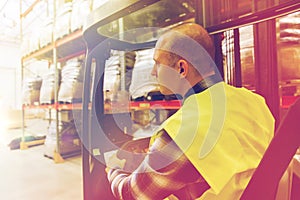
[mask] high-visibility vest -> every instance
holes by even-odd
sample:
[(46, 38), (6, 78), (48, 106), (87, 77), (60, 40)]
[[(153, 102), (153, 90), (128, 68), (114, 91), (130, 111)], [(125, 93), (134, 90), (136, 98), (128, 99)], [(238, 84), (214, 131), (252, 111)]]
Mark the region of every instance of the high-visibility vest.
[(199, 199), (203, 199), (207, 200), (211, 199), (232, 200), (239, 199), (242, 193), (249, 181), (253, 172), (258, 165), (262, 157), (274, 134), (274, 119), (265, 102), (264, 98), (244, 88), (236, 88), (226, 84), (224, 82), (220, 82), (200, 93), (189, 96), (184, 102), (183, 106), (173, 115), (164, 122), (160, 128), (165, 130), (180, 148), (210, 186), (211, 188), (204, 193)]

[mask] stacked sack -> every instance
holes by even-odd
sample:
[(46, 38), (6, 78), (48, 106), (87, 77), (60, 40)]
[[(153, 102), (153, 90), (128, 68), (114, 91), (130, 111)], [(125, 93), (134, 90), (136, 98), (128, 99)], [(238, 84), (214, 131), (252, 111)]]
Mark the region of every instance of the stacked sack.
[(125, 52), (125, 64), (126, 68), (125, 75), (125, 83), (126, 91), (128, 91), (130, 87), (132, 79), (132, 74), (133, 70), (136, 60), (136, 52), (132, 51), (130, 52)]
[(40, 37), (39, 39), (40, 43), (40, 47), (44, 47), (48, 45), (52, 42), (53, 25), (53, 17), (47, 17), (42, 23), (40, 30)]
[(22, 92), (23, 92), (22, 95), (23, 103), (24, 105), (28, 105), (39, 104), (40, 88), (41, 88), (42, 80), (40, 77), (34, 77), (36, 78), (31, 78), (24, 80)]
[(150, 95), (148, 94), (153, 93), (157, 94), (157, 97), (162, 98), (160, 93), (159, 92), (159, 85), (155, 77), (151, 75), (151, 72), (153, 68), (154, 64), (153, 56), (154, 52), (154, 49), (146, 49), (137, 52), (137, 56), (135, 64), (133, 70), (132, 75), (132, 79), (131, 84), (129, 90), (130, 95), (133, 100), (137, 100), (141, 99), (142, 100), (146, 99), (148, 100), (152, 100), (154, 99), (149, 99)]
[(83, 82), (83, 61), (81, 61), (76, 58), (75, 59), (71, 59), (67, 61), (65, 66), (62, 68), (61, 73), (61, 82), (58, 94), (58, 102), (63, 103), (71, 103), (82, 102)]
[(80, 140), (74, 121), (64, 122), (65, 121), (60, 121), (58, 125), (58, 129), (59, 133), (57, 138), (56, 129), (56, 122), (52, 121), (49, 126), (47, 135), (46, 136), (44, 147), (44, 155), (53, 158), (53, 153), (57, 151), (56, 147), (57, 143), (57, 139), (59, 140), (59, 151), (61, 155), (79, 154), (81, 150), (81, 145)]
[(125, 58), (125, 76), (125, 90), (128, 91), (131, 83), (132, 70), (135, 62), (135, 58), (136, 56), (135, 52), (122, 52), (114, 50), (112, 50), (110, 56), (108, 60), (107, 59), (105, 64), (104, 81), (104, 87), (103, 89), (105, 93), (105, 100), (108, 101), (113, 101), (117, 100), (118, 92), (120, 90), (121, 68), (121, 60), (123, 55)]
[[(55, 93), (55, 67), (52, 65), (47, 73), (43, 76), (42, 85), (40, 91), (40, 104), (52, 104), (54, 103)], [(59, 77), (58, 78), (58, 84), (60, 84), (60, 69), (58, 72)]]
[(57, 11), (56, 22), (55, 27), (55, 31), (54, 40), (56, 40), (65, 36), (69, 34), (71, 30), (71, 20), (72, 6), (72, 2), (65, 2)]
[(89, 0), (73, 0), (72, 10), (71, 17), (71, 32), (73, 32), (79, 29), (83, 26), (85, 20), (90, 12), (90, 4)]
[(117, 51), (111, 51), (111, 54), (108, 60), (107, 59), (105, 63), (104, 78), (104, 83), (103, 90), (105, 91), (104, 95), (105, 101), (115, 101), (117, 97), (117, 93), (119, 89), (120, 83), (120, 65), (119, 52)]

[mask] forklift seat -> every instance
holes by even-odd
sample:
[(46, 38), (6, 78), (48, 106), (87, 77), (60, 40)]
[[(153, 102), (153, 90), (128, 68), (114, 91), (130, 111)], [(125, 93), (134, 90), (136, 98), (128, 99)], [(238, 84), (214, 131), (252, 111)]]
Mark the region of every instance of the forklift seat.
[[(256, 199), (271, 200), (278, 199), (278, 189), (282, 188), (279, 183), (282, 178), (284, 173), (286, 172), (296, 152), (300, 145), (300, 99), (297, 99), (295, 103), (291, 105), (287, 112), (276, 131), (274, 136), (263, 157), (248, 184), (241, 197), (241, 200), (252, 200)], [(284, 188), (289, 188), (285, 196), (287, 198), (282, 199), (290, 199), (291, 186), (285, 185), (288, 186)], [(290, 184), (288, 180), (284, 184)]]

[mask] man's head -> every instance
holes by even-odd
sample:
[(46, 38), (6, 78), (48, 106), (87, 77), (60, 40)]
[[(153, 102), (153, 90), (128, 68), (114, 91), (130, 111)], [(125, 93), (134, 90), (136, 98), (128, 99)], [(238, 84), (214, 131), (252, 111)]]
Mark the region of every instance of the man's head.
[(172, 29), (167, 32), (160, 37), (156, 44), (154, 56), (155, 65), (153, 69), (152, 74), (156, 76), (160, 85), (160, 89), (163, 94), (179, 94), (184, 95), (188, 89), (204, 78), (215, 73), (215, 65), (213, 61), (214, 55), (214, 46), (212, 41), (206, 30), (199, 25), (192, 23), (186, 23), (188, 24), (183, 24)]

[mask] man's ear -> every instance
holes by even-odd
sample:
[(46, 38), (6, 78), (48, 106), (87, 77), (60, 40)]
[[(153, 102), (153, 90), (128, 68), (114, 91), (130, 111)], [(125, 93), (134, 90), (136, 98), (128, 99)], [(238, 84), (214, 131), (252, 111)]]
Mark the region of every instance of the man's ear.
[(181, 59), (178, 61), (178, 66), (179, 72), (181, 77), (184, 78), (187, 76), (188, 70), (189, 67), (187, 62), (185, 60)]

